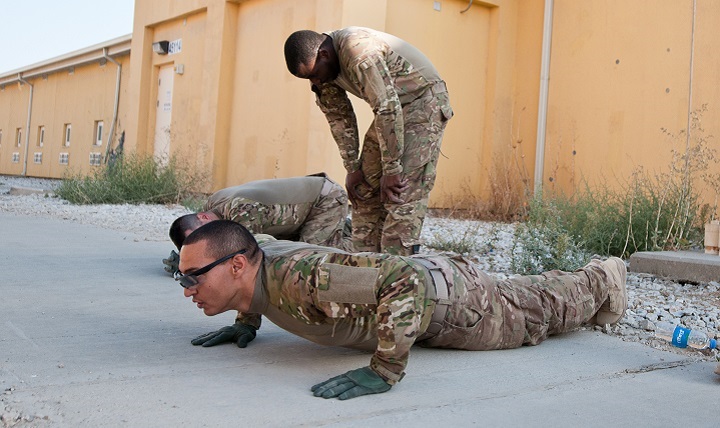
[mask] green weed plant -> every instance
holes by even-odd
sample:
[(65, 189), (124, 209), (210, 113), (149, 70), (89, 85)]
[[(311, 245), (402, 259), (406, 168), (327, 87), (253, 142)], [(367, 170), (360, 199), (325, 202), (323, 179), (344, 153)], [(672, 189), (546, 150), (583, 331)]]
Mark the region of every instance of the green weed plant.
[(181, 167), (181, 162), (173, 156), (166, 161), (161, 161), (150, 155), (131, 153), (125, 153), (104, 168), (98, 168), (88, 175), (71, 171), (66, 175), (55, 193), (60, 197), (74, 204), (176, 204), (195, 194), (194, 191), (200, 183), (206, 180), (202, 173), (197, 173)]

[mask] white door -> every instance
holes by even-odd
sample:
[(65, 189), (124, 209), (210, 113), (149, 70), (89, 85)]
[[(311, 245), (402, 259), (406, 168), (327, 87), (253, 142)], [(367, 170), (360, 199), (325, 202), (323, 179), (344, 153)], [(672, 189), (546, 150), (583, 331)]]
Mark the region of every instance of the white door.
[(170, 147), (172, 102), (173, 82), (174, 73), (172, 64), (160, 68), (158, 75), (158, 84), (156, 110), (156, 117), (154, 147), (154, 156), (161, 162), (166, 162), (169, 157)]

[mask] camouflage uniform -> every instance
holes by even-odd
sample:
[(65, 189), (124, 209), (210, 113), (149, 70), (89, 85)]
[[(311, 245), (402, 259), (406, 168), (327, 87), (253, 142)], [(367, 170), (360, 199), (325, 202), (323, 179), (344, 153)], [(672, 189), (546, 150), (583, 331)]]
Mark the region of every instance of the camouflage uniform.
[[(254, 293), (248, 314), (238, 314), (238, 321), (260, 328), (260, 313), (283, 329), (320, 344), (375, 350), (369, 366), (391, 385), (403, 378), (411, 346), (417, 342), (420, 346), (478, 350), (510, 348), (538, 344), (550, 335), (574, 329), (591, 318), (608, 297), (608, 273), (595, 261), (573, 274), (556, 271), (530, 277), (520, 277), (499, 281), (476, 269), (471, 262), (461, 257), (450, 258), (426, 255), (407, 257), (376, 253), (348, 253), (338, 250), (285, 241), (269, 241), (260, 244), (265, 256), (257, 278)], [(430, 325), (439, 321), (433, 315), (437, 311), (445, 316), (439, 320), (440, 328), (430, 333)], [(446, 298), (439, 298), (441, 286), (446, 287)], [(434, 272), (443, 276), (443, 281), (433, 280)]]
[[(419, 244), (420, 233), (427, 209), (428, 196), (434, 185), (438, 157), (445, 124), (453, 116), (446, 87), (433, 65), (420, 51), (397, 37), (366, 28), (350, 27), (328, 33), (331, 38), (340, 63), (340, 73), (334, 81), (314, 87), (317, 104), (326, 116), (348, 174), (361, 169), (370, 186), (358, 187), (359, 194), (368, 198), (353, 205), (353, 238), (356, 251), (379, 251), (403, 255), (412, 254), (412, 247)], [(362, 154), (359, 154), (359, 138), (356, 119), (347, 91), (363, 99), (372, 107), (375, 117), (364, 138)], [(409, 188), (399, 196), (405, 203), (380, 202), (380, 176), (400, 174), (409, 181)]]
[(310, 176), (253, 181), (241, 185), (220, 190), (212, 195), (205, 204), (203, 211), (211, 211), (223, 219), (234, 221), (241, 224), (253, 233), (264, 233), (280, 239), (298, 240), (304, 242), (352, 251), (352, 242), (345, 229), (348, 211), (348, 197), (342, 186), (328, 178), (324, 173)]

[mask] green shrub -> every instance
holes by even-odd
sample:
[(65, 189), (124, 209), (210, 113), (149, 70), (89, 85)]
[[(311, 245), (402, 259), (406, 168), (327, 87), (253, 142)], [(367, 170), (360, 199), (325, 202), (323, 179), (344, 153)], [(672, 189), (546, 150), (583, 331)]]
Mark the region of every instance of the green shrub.
[(533, 200), (528, 209), (526, 222), (516, 229), (512, 265), (519, 273), (535, 273), (543, 269), (558, 269), (567, 270), (583, 260), (587, 254), (626, 257), (637, 251), (675, 250), (701, 246), (704, 225), (708, 217), (715, 217), (717, 207), (703, 206), (697, 185), (703, 182), (717, 194), (720, 186), (717, 174), (709, 174), (710, 165), (718, 163), (715, 150), (708, 145), (710, 137), (705, 135), (700, 120), (706, 106), (691, 115), (690, 132), (682, 131), (676, 135), (662, 128), (663, 133), (675, 142), (668, 171), (651, 175), (638, 167), (627, 182), (618, 187), (610, 187), (601, 182), (593, 188), (586, 184), (571, 197), (560, 195), (547, 196), (544, 200)]
[(574, 235), (567, 229), (561, 214), (568, 209), (567, 201), (561, 199), (549, 200), (533, 199), (529, 205), (526, 222), (518, 224), (515, 230), (511, 254), (511, 270), (515, 273), (527, 275), (539, 273), (550, 270), (572, 271), (584, 265), (589, 260), (589, 255), (578, 235)]
[(166, 162), (161, 162), (149, 155), (132, 153), (120, 155), (115, 162), (108, 164), (107, 168), (99, 168), (89, 175), (70, 172), (65, 178), (55, 193), (62, 198), (74, 204), (121, 204), (125, 203), (136, 204), (146, 203), (153, 204), (180, 203), (207, 180), (203, 175), (180, 167), (180, 163), (174, 156)]

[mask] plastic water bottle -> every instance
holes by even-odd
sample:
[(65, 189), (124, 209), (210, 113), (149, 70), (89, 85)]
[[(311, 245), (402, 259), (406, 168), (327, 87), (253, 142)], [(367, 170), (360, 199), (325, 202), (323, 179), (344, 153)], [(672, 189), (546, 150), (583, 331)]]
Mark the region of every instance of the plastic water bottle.
[(667, 322), (660, 322), (656, 324), (655, 333), (656, 337), (666, 340), (676, 347), (683, 348), (690, 347), (696, 349), (713, 349), (717, 347), (717, 341), (708, 337), (706, 334), (679, 325), (675, 325)]

